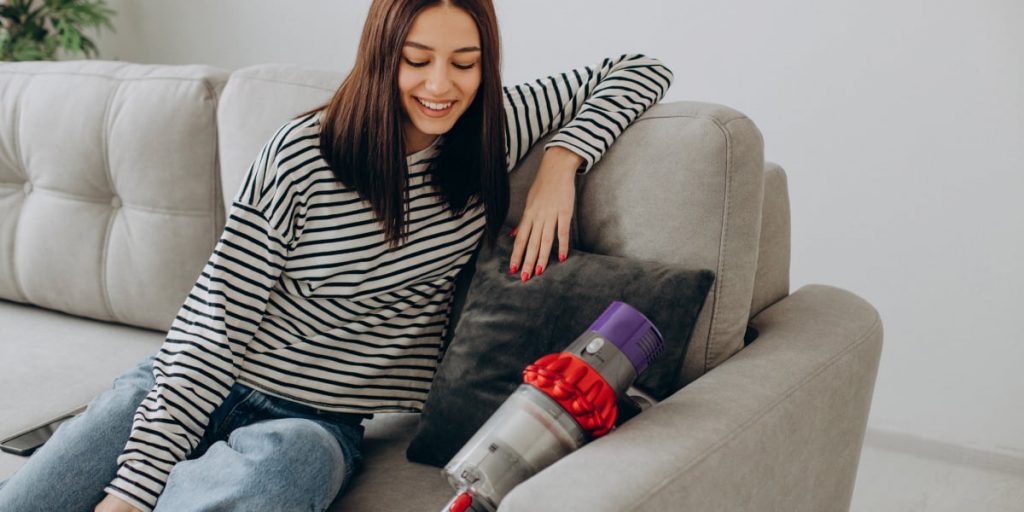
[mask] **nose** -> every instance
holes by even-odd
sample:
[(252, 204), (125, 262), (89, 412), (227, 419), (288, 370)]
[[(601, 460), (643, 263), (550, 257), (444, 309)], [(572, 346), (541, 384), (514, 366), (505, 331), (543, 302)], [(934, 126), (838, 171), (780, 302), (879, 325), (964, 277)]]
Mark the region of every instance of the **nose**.
[(439, 60), (432, 65), (424, 85), (427, 92), (434, 96), (434, 99), (444, 99), (443, 95), (448, 92), (451, 86), (451, 78), (447, 63), (442, 62)]

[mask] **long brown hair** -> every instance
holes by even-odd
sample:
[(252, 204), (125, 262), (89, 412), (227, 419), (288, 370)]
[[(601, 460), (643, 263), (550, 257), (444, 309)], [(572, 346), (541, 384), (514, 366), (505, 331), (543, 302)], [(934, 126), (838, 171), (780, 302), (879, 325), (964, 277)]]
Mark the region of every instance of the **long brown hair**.
[(463, 214), (472, 198), (479, 197), (485, 207), (487, 222), (485, 241), (492, 249), (509, 207), (509, 181), (505, 161), (505, 121), (500, 74), (500, 38), (492, 0), (373, 0), (364, 26), (354, 66), (328, 103), (298, 116), (302, 117), (323, 110), (320, 137), (320, 152), (339, 181), (354, 189), (371, 204), (376, 218), (382, 223), (389, 247), (395, 247), (408, 237), (408, 174), (402, 125), (403, 113), (397, 79), (403, 45), (417, 14), (427, 7), (444, 4), (463, 9), (475, 21), (481, 40), (481, 83), (473, 102), (444, 137), (438, 156), (430, 165), (430, 172), (449, 212)]

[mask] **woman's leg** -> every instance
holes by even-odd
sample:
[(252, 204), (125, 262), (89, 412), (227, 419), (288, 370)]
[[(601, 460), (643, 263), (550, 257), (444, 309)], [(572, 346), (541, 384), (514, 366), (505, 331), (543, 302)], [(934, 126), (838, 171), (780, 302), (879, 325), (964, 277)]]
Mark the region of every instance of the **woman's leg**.
[(154, 512), (183, 512), (203, 510), (288, 511), (324, 511), (353, 475), (362, 432), (360, 428), (312, 418), (288, 417), (257, 421), (232, 431), (227, 440), (215, 441), (201, 457), (180, 462), (172, 469)]
[(0, 511), (32, 512), (37, 511), (91, 511), (104, 497), (103, 488), (114, 478), (116, 471), (116, 460), (126, 445), (135, 411), (153, 385), (152, 362), (154, 356), (148, 357), (114, 380), (112, 388), (97, 396), (81, 414), (62, 423), (47, 442), (35, 451), (26, 463), (0, 487)]

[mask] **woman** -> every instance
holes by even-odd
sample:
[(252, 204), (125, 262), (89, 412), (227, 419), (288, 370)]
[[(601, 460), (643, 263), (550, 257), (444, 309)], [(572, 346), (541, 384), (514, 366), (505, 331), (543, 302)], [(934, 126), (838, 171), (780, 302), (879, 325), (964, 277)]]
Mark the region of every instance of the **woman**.
[(286, 122), (263, 147), (236, 194), (220, 241), (176, 318), (160, 351), (123, 375), (81, 415), (69, 421), (0, 490), (1, 510), (184, 510), (235, 507), (241, 510), (324, 510), (344, 489), (361, 466), (362, 421), (378, 412), (418, 412), (423, 405), (438, 360), (456, 275), (482, 240), (493, 245), (508, 209), (508, 175), (535, 142), (555, 130), (528, 195), (509, 265), (524, 281), (543, 272), (556, 239), (560, 261), (568, 256), (568, 228), (574, 204), (574, 175), (587, 172), (624, 128), (664, 95), (673, 75), (656, 60), (633, 54), (512, 88), (501, 88), (498, 29), (490, 0), (374, 0), (366, 22), (355, 67), (328, 104)]

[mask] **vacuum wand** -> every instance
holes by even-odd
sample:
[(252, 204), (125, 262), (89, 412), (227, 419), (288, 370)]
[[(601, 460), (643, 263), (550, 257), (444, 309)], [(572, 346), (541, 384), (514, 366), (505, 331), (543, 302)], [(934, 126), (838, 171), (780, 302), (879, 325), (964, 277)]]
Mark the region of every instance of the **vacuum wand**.
[(543, 356), (523, 371), (523, 382), (448, 463), (442, 471), (456, 492), (442, 512), (494, 512), (500, 502), (515, 486), (588, 442), (609, 432), (615, 424), (617, 416), (617, 401), (663, 349), (663, 336), (642, 313), (622, 302), (614, 301), (589, 328), (562, 352)]

